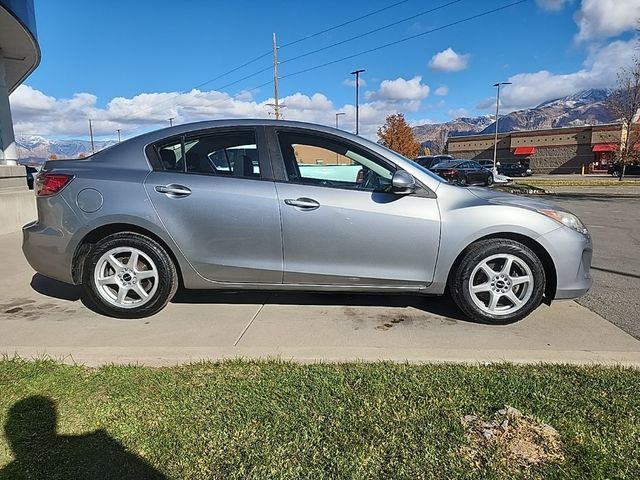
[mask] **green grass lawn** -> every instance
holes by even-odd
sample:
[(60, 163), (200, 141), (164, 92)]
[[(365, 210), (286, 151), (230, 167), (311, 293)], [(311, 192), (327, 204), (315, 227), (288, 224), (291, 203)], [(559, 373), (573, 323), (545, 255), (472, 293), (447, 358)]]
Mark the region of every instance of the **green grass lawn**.
[[(164, 368), (108, 366), (97, 369), (62, 365), (48, 361), (0, 360), (0, 423), (4, 427), (0, 442), (0, 478), (123, 478), (232, 479), (236, 478), (381, 479), (517, 478), (640, 479), (640, 371), (634, 369), (560, 366), (516, 366), (408, 365), (387, 363), (327, 364), (303, 365), (281, 362), (233, 361)], [(464, 415), (476, 415), (488, 419), (505, 404), (519, 409), (523, 413), (558, 430), (563, 459), (526, 467), (507, 460), (500, 444), (479, 444), (465, 430)]]

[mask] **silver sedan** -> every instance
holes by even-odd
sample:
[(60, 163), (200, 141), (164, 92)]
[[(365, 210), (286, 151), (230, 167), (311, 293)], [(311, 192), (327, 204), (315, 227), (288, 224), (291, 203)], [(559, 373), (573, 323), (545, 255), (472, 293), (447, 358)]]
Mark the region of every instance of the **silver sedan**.
[(592, 245), (588, 231), (576, 216), (546, 203), (484, 189), (450, 184), (413, 162), (371, 141), (328, 127), (295, 122), (260, 120), (223, 120), (181, 125), (138, 136), (84, 159), (48, 161), (36, 182), (38, 220), (24, 227), (23, 252), (34, 269), (43, 275), (84, 287), (88, 299), (98, 312), (121, 318), (144, 317), (158, 312), (170, 301), (180, 284), (187, 289), (245, 289), (374, 292), (440, 295), (448, 291), (464, 313), (475, 321), (502, 324), (520, 320), (544, 302), (578, 297), (590, 289)]

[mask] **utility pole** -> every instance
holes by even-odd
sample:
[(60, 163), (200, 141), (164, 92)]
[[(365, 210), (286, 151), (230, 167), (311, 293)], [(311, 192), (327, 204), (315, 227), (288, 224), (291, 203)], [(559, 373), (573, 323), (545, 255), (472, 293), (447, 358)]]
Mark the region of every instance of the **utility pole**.
[(90, 136), (91, 142), (91, 148), (92, 154), (95, 153), (95, 149), (93, 133), (92, 126), (92, 121), (90, 118), (89, 121)]
[(118, 128), (117, 130), (118, 138), (118, 143), (122, 142), (121, 141), (121, 133), (120, 135), (121, 129)]
[(274, 111), (275, 119), (278, 120), (281, 118), (281, 108), (285, 108), (285, 105), (279, 103), (279, 87), (278, 66), (278, 62), (277, 51), (278, 49), (276, 37), (276, 33), (274, 31), (273, 36), (273, 41), (272, 45), (273, 51), (273, 72), (274, 94), (274, 103), (267, 105), (273, 107)]
[(358, 135), (359, 133), (359, 79), (360, 73), (365, 72), (365, 69), (359, 69), (354, 71), (350, 72), (350, 74), (355, 75), (355, 111), (356, 109), (355, 122), (356, 127), (355, 134)]
[(176, 117), (170, 117), (168, 120), (170, 124), (170, 127), (174, 126), (173, 125), (173, 119)]
[(493, 85), (495, 87), (497, 87), (495, 126), (494, 150), (493, 161), (493, 174), (496, 175), (498, 174), (497, 167), (497, 157), (498, 135), (499, 109), (500, 89), (501, 85), (510, 85), (512, 82), (500, 82)]

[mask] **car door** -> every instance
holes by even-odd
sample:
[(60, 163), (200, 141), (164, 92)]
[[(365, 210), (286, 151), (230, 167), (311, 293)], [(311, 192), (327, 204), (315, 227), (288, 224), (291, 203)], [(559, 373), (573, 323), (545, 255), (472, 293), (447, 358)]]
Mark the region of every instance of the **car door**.
[(256, 129), (249, 128), (240, 130), (215, 130), (200, 134), (175, 137), (147, 148), (148, 155), (155, 155), (154, 169), (144, 182), (147, 193), (164, 227), (198, 273), (209, 281), (232, 283), (257, 283), (280, 284), (282, 280), (282, 243), (279, 207), (274, 183), (271, 178), (270, 164), (261, 142), (256, 141)]
[(401, 287), (415, 289), (432, 282), (440, 237), (440, 217), (435, 195), (424, 188), (412, 195), (398, 195), (390, 192), (391, 178), (396, 168), (393, 164), (356, 143), (329, 135), (293, 130), (281, 130), (274, 133), (273, 141), (287, 180), (275, 183), (281, 210), (284, 257), (284, 284), (295, 284), (360, 286), (364, 289), (375, 287)]
[(467, 176), (467, 180), (469, 184), (475, 184), (483, 182), (483, 176), (480, 171), (479, 164), (475, 164), (477, 162), (467, 161), (463, 163)]

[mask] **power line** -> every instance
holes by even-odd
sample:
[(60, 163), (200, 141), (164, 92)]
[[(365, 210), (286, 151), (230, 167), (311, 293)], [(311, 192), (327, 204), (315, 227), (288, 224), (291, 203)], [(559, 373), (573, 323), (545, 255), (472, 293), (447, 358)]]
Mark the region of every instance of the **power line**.
[[(353, 54), (297, 71), (280, 77), (282, 79), (298, 75), (334, 64), (366, 54), (370, 53), (418, 38), (425, 35), (432, 33), (457, 25), (486, 16), (529, 1), (530, 0), (521, 0), (468, 17), (410, 36)], [(272, 80), (266, 82), (250, 89), (251, 90), (257, 89), (270, 84)]]
[[(329, 32), (369, 17), (381, 12), (391, 9), (401, 4), (406, 3), (411, 0), (402, 0), (382, 8), (368, 13), (361, 16), (334, 26), (333, 26), (279, 46), (279, 49), (285, 48)], [(206, 81), (192, 88), (197, 89), (243, 68), (263, 58), (270, 56), (272, 52), (268, 51), (241, 65), (235, 68)], [(271, 69), (271, 66), (256, 73), (257, 74)], [(218, 90), (226, 87), (224, 86), (214, 90)], [(234, 82), (228, 86), (232, 85), (238, 82)], [(242, 78), (246, 79), (247, 77)]]
[[(453, 0), (430, 9), (391, 23), (363, 33), (305, 53), (299, 55), (279, 62), (279, 64), (285, 64), (329, 49), (364, 37), (392, 27), (405, 22), (447, 7), (454, 4), (461, 2), (465, 0)], [(223, 85), (213, 88), (213, 90), (219, 91), (265, 72), (272, 70), (272, 65), (244, 76), (238, 79)], [(313, 33), (311, 36), (277, 47), (281, 49), (288, 45), (291, 45), (305, 39), (317, 36)], [(390, 8), (398, 4), (394, 4), (384, 9)], [(343, 25), (354, 22), (352, 21), (344, 23)], [(334, 27), (326, 30), (328, 31), (338, 27)]]
[[(280, 79), (292, 77), (328, 66), (363, 55), (396, 45), (442, 30), (480, 18), (512, 7), (530, 1), (528, 0), (520, 0), (467, 17), (423, 32), (365, 50), (300, 70), (279, 77)], [(272, 70), (272, 66), (270, 66), (245, 76), (237, 80), (213, 89), (219, 91), (234, 85), (244, 80), (248, 79), (265, 72)], [(404, 19), (389, 25), (385, 25), (374, 30), (320, 49), (314, 52), (325, 50), (334, 46), (345, 43), (352, 40), (384, 29), (407, 20), (408, 19)], [(459, 2), (463, 0), (453, 0), (445, 4), (435, 7), (431, 11), (443, 8), (452, 4)], [(254, 90), (272, 84), (273, 79), (246, 90)], [(280, 62), (282, 64), (307, 55), (307, 54)], [(429, 12), (423, 12), (409, 18), (422, 15)], [(270, 51), (267, 55), (271, 55)], [(152, 108), (157, 108), (157, 105)]]
[[(339, 24), (333, 26), (279, 46), (278, 48), (284, 48), (296, 44), (356, 22), (408, 2), (411, 0), (402, 0), (392, 4)], [(272, 51), (268, 51), (236, 67), (217, 76), (191, 87), (190, 90), (199, 89), (213, 82), (231, 74), (256, 62), (271, 55)], [(267, 71), (272, 69), (272, 65), (251, 74), (244, 76), (237, 80), (213, 89), (219, 91), (229, 87)], [(175, 97), (173, 97), (153, 106), (147, 108), (151, 110), (145, 113), (153, 113), (161, 105), (165, 105), (171, 103)], [(188, 90), (181, 90), (178, 95), (186, 93)], [(145, 108), (136, 113), (145, 112)]]
[(355, 19), (350, 20), (343, 23), (309, 35), (283, 45), (279, 48), (284, 48), (301, 42), (329, 32), (342, 27), (348, 25), (365, 18), (369, 17), (387, 10), (404, 3), (406, 3), (410, 0), (403, 0), (369, 13)]
[(453, 0), (438, 6), (411, 16), (405, 18), (394, 22), (349, 38), (340, 41), (296, 56), (280, 62), (282, 64), (297, 60), (329, 49), (364, 37), (392, 27), (405, 22), (447, 7), (454, 4), (459, 3), (464, 0)]

